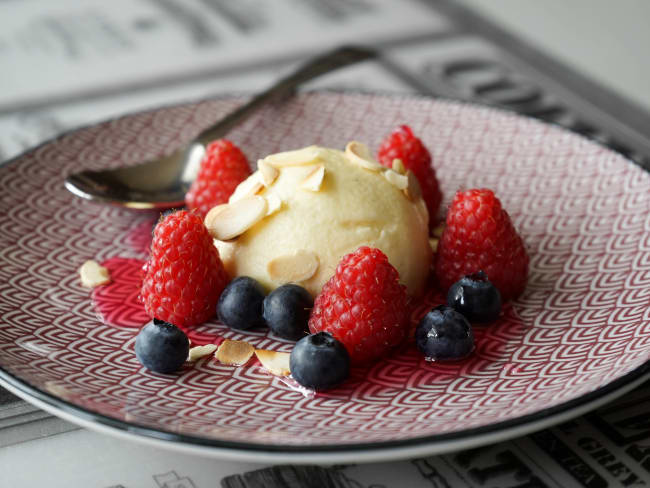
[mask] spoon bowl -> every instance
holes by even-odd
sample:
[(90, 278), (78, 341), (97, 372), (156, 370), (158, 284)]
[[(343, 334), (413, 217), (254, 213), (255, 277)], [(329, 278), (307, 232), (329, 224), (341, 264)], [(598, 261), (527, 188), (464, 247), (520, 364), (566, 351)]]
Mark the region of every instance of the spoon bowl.
[(248, 118), (262, 106), (273, 102), (292, 94), (299, 85), (316, 77), (342, 67), (373, 58), (377, 53), (366, 47), (344, 46), (312, 59), (288, 76), (282, 79), (196, 136), (193, 141), (169, 154), (133, 166), (101, 171), (85, 171), (72, 174), (65, 179), (65, 187), (76, 196), (89, 200), (137, 209), (169, 208), (183, 206), (185, 194), (196, 177), (207, 144), (226, 135), (230, 130)]

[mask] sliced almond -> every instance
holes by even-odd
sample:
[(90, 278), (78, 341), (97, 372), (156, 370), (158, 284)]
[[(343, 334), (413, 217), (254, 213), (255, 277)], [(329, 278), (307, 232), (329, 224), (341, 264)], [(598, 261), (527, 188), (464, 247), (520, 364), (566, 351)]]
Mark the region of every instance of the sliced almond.
[(234, 258), (237, 247), (236, 241), (222, 241), (217, 239), (213, 239), (213, 245), (218, 249), (220, 259), (225, 266), (227, 267), (231, 260)]
[(311, 163), (323, 156), (323, 149), (317, 146), (310, 146), (297, 150), (282, 152), (267, 156), (263, 161), (274, 167), (293, 166), (307, 164)]
[(226, 204), (221, 204), (214, 207), (209, 210), (204, 219), (204, 225), (208, 228), (210, 227), (217, 216), (219, 214), (226, 209), (230, 205)]
[(293, 253), (277, 257), (267, 263), (267, 272), (272, 280), (284, 283), (291, 282), (299, 282), (304, 281), (312, 277), (316, 272), (319, 266), (319, 258), (314, 252), (306, 250), (299, 250)]
[(206, 223), (206, 227), (213, 238), (220, 240), (228, 240), (237, 237), (254, 225), (266, 215), (267, 207), (267, 200), (261, 196), (250, 196), (229, 204), (226, 208), (218, 213), (211, 221), (209, 227)]
[(434, 237), (430, 237), (432, 238), (429, 238), (429, 243), (431, 248), (434, 253), (436, 252), (439, 244), (439, 238)]
[(217, 349), (217, 345), (211, 344), (193, 347), (189, 351), (187, 361), (194, 362), (203, 357), (213, 354)]
[(434, 228), (432, 232), (433, 236), (440, 238), (442, 235), (444, 231), (445, 227), (445, 222), (443, 221)]
[(264, 187), (263, 182), (262, 184), (260, 173), (256, 171), (244, 181), (239, 184), (229, 199), (228, 203), (234, 203), (251, 196), (255, 195), (261, 191)]
[(406, 174), (408, 181), (408, 185), (404, 192), (407, 197), (411, 200), (416, 200), (421, 197), (421, 189), (417, 178), (412, 171), (408, 170)]
[(400, 190), (405, 190), (408, 186), (408, 176), (400, 174), (392, 170), (388, 170), (383, 173), (384, 177), (393, 185)]
[(300, 188), (314, 192), (318, 192), (320, 190), (325, 174), (325, 168), (323, 165), (319, 165), (311, 172), (307, 176), (300, 184)]
[(279, 174), (279, 170), (272, 166), (268, 163), (263, 160), (258, 160), (258, 169), (261, 183), (266, 187), (270, 186), (275, 180)]
[(216, 359), (223, 364), (230, 365), (240, 366), (246, 363), (251, 358), (255, 351), (255, 348), (250, 344), (244, 341), (230, 340), (227, 339), (219, 345), (215, 355)]
[(111, 280), (109, 272), (107, 268), (102, 266), (94, 260), (88, 260), (80, 267), (79, 271), (82, 285), (88, 288), (92, 288), (110, 283)]
[(262, 365), (266, 369), (274, 375), (279, 376), (288, 376), (290, 373), (290, 368), (289, 364), (290, 360), (290, 354), (285, 352), (279, 352), (267, 350), (256, 349), (255, 354)]
[(345, 153), (349, 160), (354, 163), (368, 170), (377, 172), (381, 171), (385, 168), (374, 160), (368, 147), (364, 144), (357, 141), (350, 141), (345, 148)]
[(403, 175), (406, 174), (406, 169), (401, 159), (397, 158), (395, 158), (392, 163), (392, 170), (398, 173)]
[(278, 195), (274, 194), (269, 194), (265, 197), (267, 201), (267, 207), (266, 216), (270, 216), (276, 212), (281, 208), (283, 203), (281, 199)]

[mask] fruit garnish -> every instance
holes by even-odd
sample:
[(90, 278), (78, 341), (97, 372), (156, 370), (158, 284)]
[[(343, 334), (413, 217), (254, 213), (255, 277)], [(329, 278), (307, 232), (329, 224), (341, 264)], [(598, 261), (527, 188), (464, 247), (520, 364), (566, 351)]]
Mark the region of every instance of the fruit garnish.
[(445, 227), (439, 242), (435, 260), (435, 270), (437, 279), (442, 289), (446, 290), (463, 276), (482, 271), (499, 290), (503, 301), (515, 298), (523, 292), (528, 274), (528, 265), (529, 259), (522, 240), (513, 225), (509, 216), (491, 189), (472, 189), (456, 193), (448, 211)]
[(237, 186), (249, 176), (251, 172), (247, 159), (241, 150), (229, 140), (219, 139), (211, 143), (207, 146), (205, 154), (200, 164), (200, 168), (197, 177), (184, 198), (189, 209), (197, 210), (203, 218), (212, 207), (227, 202)]
[(472, 352), (474, 348), (474, 338), (472, 329), (466, 318), (451, 307), (441, 305), (430, 310), (419, 322), (415, 334), (416, 346), (425, 357), (430, 360), (447, 360), (462, 359)]
[(181, 327), (196, 325), (206, 321), (214, 316), (217, 302), (229, 279), (210, 236), (204, 226), (201, 217), (196, 214), (185, 211), (177, 211), (165, 217), (156, 227), (152, 244), (150, 257), (146, 265), (146, 271), (141, 290), (141, 294), (145, 309), (148, 315)]
[(327, 332), (320, 332), (305, 337), (297, 342), (290, 355), (290, 368), (292, 376), (300, 385), (316, 390), (325, 390), (337, 386), (348, 378), (350, 367), (350, 358), (347, 350), (344, 345)]
[(135, 349), (136, 357), (143, 366), (154, 372), (166, 374), (177, 371), (183, 364), (188, 356), (189, 348), (189, 341), (185, 333), (173, 324), (158, 319), (154, 319), (144, 326), (137, 335), (135, 343)]
[(263, 318), (268, 326), (274, 334), (285, 339), (298, 340), (305, 336), (308, 332), (308, 323), (311, 310), (313, 307), (313, 299), (306, 289), (296, 284), (285, 284), (275, 289), (264, 299), (263, 306)]
[(350, 355), (353, 364), (367, 363), (383, 356), (392, 348), (402, 342), (408, 330), (409, 320), (406, 288), (399, 283), (399, 275), (384, 253), (378, 249), (364, 246), (342, 258), (334, 275), (324, 286), (320, 294), (316, 297), (309, 323), (309, 328), (312, 333), (324, 331), (343, 343)]
[(216, 310), (218, 318), (226, 325), (234, 329), (245, 330), (266, 325), (262, 316), (262, 309), (265, 293), (261, 285), (255, 280), (249, 277), (242, 276), (234, 279), (224, 289), (218, 301)]
[(382, 141), (378, 151), (378, 159), (381, 164), (389, 168), (393, 168), (394, 160), (398, 159), (402, 161), (396, 165), (398, 170), (400, 165), (413, 172), (417, 178), (429, 215), (429, 228), (433, 229), (436, 224), (436, 215), (441, 202), (442, 196), (432, 163), (431, 155), (420, 139), (416, 137), (410, 127), (405, 124), (396, 129)]
[(501, 296), (499, 290), (488, 280), (487, 276), (484, 272), (480, 272), (465, 276), (451, 286), (447, 295), (447, 304), (463, 315), (471, 322), (487, 323), (497, 319), (501, 310)]

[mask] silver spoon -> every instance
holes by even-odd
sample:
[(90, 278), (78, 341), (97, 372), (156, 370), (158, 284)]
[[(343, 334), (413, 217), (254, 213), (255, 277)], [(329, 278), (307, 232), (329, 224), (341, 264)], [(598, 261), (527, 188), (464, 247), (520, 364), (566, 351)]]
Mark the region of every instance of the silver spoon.
[(290, 94), (302, 83), (333, 70), (374, 57), (376, 53), (372, 50), (364, 47), (345, 46), (334, 50), (313, 59), (288, 76), (280, 80), (268, 89), (254, 97), (248, 102), (200, 133), (195, 139), (185, 146), (168, 155), (132, 166), (110, 170), (96, 171), (85, 171), (69, 175), (65, 181), (65, 187), (74, 194), (85, 199), (139, 209), (179, 207), (184, 205), (184, 196), (195, 177), (207, 144), (212, 141), (222, 137), (237, 125), (249, 117), (260, 107)]

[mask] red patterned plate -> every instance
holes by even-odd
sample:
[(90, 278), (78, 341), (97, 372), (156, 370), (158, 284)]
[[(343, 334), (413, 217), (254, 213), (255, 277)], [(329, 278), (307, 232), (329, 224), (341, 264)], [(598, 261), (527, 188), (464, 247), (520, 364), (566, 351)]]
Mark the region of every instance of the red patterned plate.
[[(104, 168), (142, 161), (171, 149), (240, 103), (241, 99), (227, 98), (136, 114), (70, 133), (25, 154), (0, 168), (2, 215), (0, 222), (0, 380), (12, 391), (54, 413), (89, 427), (187, 450), (254, 461), (311, 462), (367, 461), (419, 455), (478, 445), (530, 431), (579, 414), (635, 386), (645, 379), (650, 365), (650, 175), (612, 151), (555, 127), (497, 110), (415, 96), (317, 93), (298, 96), (279, 108), (267, 108), (230, 135), (254, 161), (265, 154), (312, 144), (342, 148), (349, 139), (361, 140), (376, 148), (381, 137), (400, 123), (409, 123), (431, 149), (447, 202), (457, 188), (488, 187), (495, 189), (523, 236), (531, 256), (530, 277), (525, 293), (494, 326), (477, 330), (477, 351), (466, 361), (444, 364), (426, 363), (409, 344), (377, 365), (355, 372), (342, 388), (310, 397), (254, 366), (234, 368), (206, 359), (171, 376), (152, 374), (141, 367), (132, 352), (137, 329), (146, 319), (137, 302), (138, 273), (155, 216), (79, 200), (63, 189), (64, 176), (84, 168)], [(196, 344), (215, 341), (217, 337), (249, 340), (259, 347), (288, 351), (292, 344), (262, 333), (238, 334), (213, 321), (195, 329), (190, 336)], [(108, 262), (115, 283), (92, 294), (79, 285), (78, 267), (89, 258)]]

